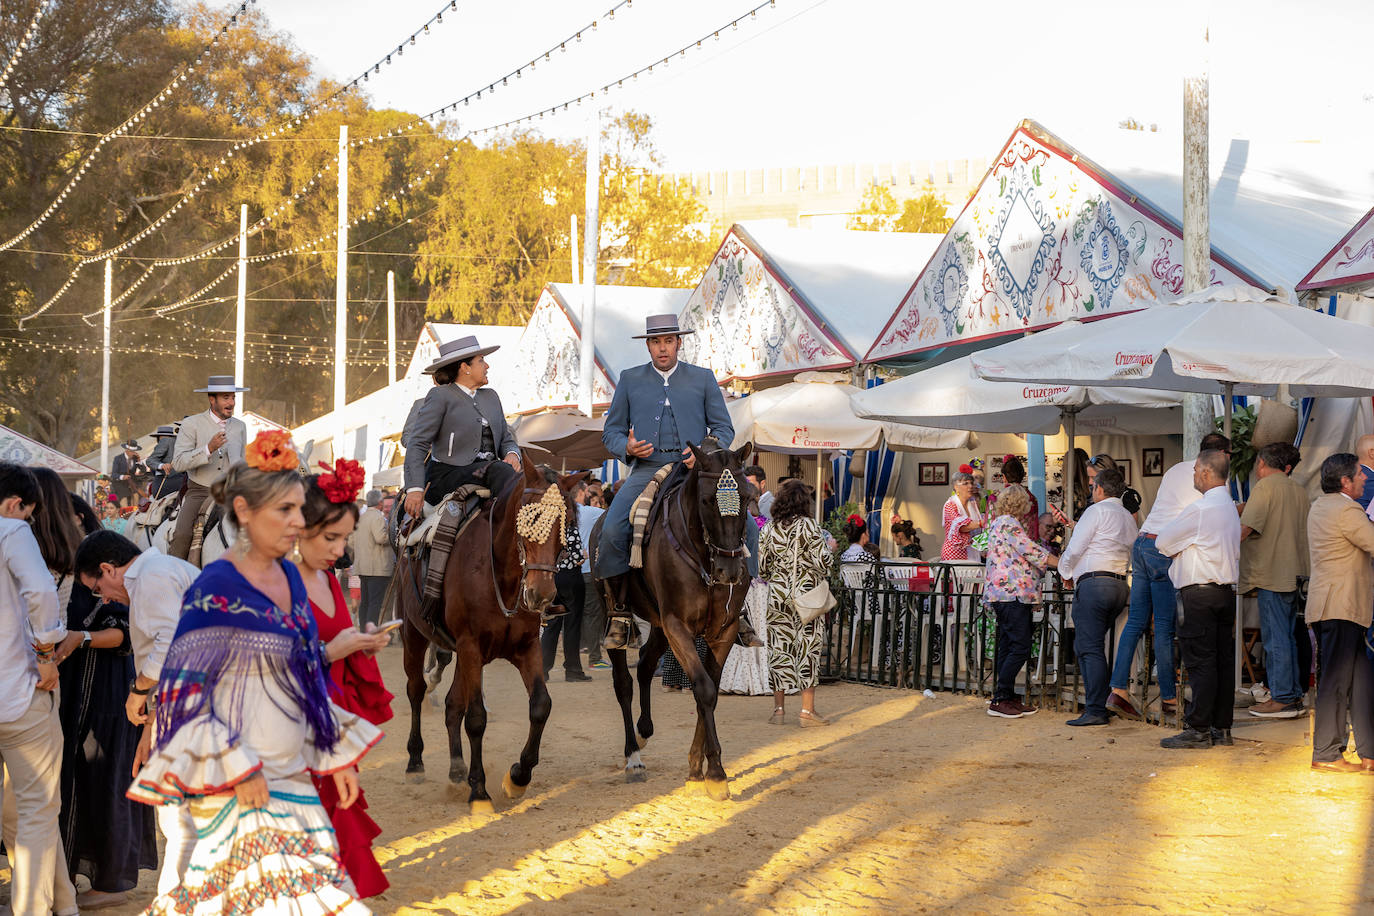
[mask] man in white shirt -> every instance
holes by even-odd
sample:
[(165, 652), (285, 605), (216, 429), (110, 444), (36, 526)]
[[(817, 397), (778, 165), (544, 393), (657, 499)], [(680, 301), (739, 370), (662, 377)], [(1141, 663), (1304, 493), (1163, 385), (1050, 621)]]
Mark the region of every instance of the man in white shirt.
[(1074, 648), (1085, 691), (1085, 709), (1080, 716), (1067, 722), (1071, 726), (1107, 725), (1110, 721), (1107, 704), (1109, 674), (1105, 651), (1107, 633), (1127, 603), (1128, 593), (1126, 578), (1131, 548), (1138, 532), (1134, 519), (1121, 503), (1121, 495), (1126, 488), (1119, 470), (1103, 468), (1094, 476), (1091, 492), (1093, 501), (1075, 525), (1069, 542), (1059, 560), (1059, 571), (1066, 583), (1077, 580), (1072, 610), (1075, 633)]
[(13, 913), (47, 914), (53, 911), (55, 869), (67, 867), (59, 860), (61, 847), (58, 824), (61, 803), (59, 782), (63, 744), (56, 692), (58, 674), (53, 647), (66, 636), (55, 584), (28, 522), (40, 498), (39, 485), (27, 467), (0, 462), (0, 754), (14, 798), (17, 821), (15, 848), (12, 853), (11, 906)]
[[(1142, 719), (1129, 694), (1131, 670), (1140, 638), (1153, 617), (1153, 651), (1163, 714), (1170, 717), (1176, 713), (1176, 679), (1173, 652), (1176, 605), (1176, 591), (1169, 577), (1170, 559), (1156, 548), (1157, 535), (1187, 506), (1202, 498), (1193, 483), (1194, 461), (1182, 461), (1171, 467), (1164, 475), (1151, 509), (1132, 548), (1129, 616), (1120, 636), (1111, 681), (1112, 696), (1108, 700), (1108, 707), (1117, 714), (1130, 719)], [(1202, 439), (1201, 450), (1230, 451), (1230, 441), (1224, 436), (1213, 432)]]
[(1229, 456), (1222, 450), (1201, 451), (1195, 462), (1194, 485), (1203, 497), (1186, 507), (1159, 533), (1155, 544), (1160, 553), (1173, 558), (1169, 574), (1182, 599), (1183, 611), (1178, 628), (1180, 651), (1193, 692), (1185, 713), (1186, 728), (1176, 736), (1160, 740), (1163, 748), (1202, 748), (1231, 743), (1230, 731), (1233, 719), (1235, 587), (1239, 574), (1241, 520), (1228, 490)]
[(602, 657), (601, 636), (605, 626), (605, 611), (601, 601), (599, 591), (592, 577), (590, 562), (590, 537), (593, 526), (606, 510), (587, 504), (591, 488), (585, 484), (578, 487), (574, 496), (577, 507), (577, 524), (584, 557), (581, 569), (585, 594), (583, 613), (582, 640), (583, 649), (587, 652), (588, 667), (595, 669), (608, 669), (611, 665)]
[[(144, 726), (134, 765), (135, 774), (148, 758), (152, 744), (154, 723), (150, 703), (169, 647), (180, 620), (184, 594), (200, 572), (191, 564), (151, 548), (141, 553), (136, 545), (116, 532), (105, 530), (89, 534), (79, 545), (76, 557), (76, 573), (95, 596), (126, 604), (129, 608), (130, 638), (137, 673), (126, 702), (126, 713), (132, 724)], [(188, 804), (159, 806), (156, 811), (158, 824), (167, 842), (157, 888), (160, 894), (169, 893), (180, 885), (197, 837)]]

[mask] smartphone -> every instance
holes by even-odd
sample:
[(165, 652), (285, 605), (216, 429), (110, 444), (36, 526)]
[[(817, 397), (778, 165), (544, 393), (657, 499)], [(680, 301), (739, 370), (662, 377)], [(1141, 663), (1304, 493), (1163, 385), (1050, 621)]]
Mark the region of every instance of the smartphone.
[(1070, 523), (1069, 519), (1057, 505), (1050, 503), (1049, 507), (1051, 513), (1058, 522), (1066, 525)]
[(404, 621), (401, 619), (395, 619), (379, 625), (373, 632), (373, 635), (389, 633), (402, 625)]

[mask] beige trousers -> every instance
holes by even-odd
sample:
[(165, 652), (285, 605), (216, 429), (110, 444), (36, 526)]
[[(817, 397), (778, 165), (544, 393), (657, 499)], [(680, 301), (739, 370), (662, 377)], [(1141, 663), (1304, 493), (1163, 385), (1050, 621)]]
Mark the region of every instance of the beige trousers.
[(5, 768), (5, 839), (12, 870), (11, 910), (16, 914), (76, 913), (75, 890), (68, 876), (61, 846), (58, 820), (60, 812), (60, 775), (62, 742), (57, 693), (35, 689), (28, 709), (18, 720), (0, 724), (0, 758)]

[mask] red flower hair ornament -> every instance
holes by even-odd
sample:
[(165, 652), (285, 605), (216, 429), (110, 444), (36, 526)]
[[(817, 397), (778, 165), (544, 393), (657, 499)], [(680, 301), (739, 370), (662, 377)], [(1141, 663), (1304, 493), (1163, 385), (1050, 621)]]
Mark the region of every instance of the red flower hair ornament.
[(864, 524), (864, 518), (858, 514), (852, 514), (848, 516), (847, 522), (854, 524)]
[(293, 446), (289, 433), (278, 430), (266, 430), (258, 434), (245, 450), (245, 460), (248, 465), (260, 471), (271, 472), (297, 470), (299, 466), (299, 457)]
[(330, 501), (335, 504), (350, 503), (356, 500), (366, 480), (366, 473), (360, 463), (354, 460), (341, 458), (331, 466), (322, 462), (320, 466), (325, 473), (320, 474), (317, 481), (318, 485)]
[(961, 464), (958, 469), (958, 472), (962, 474), (972, 474), (974, 471), (974, 467), (969, 464)]

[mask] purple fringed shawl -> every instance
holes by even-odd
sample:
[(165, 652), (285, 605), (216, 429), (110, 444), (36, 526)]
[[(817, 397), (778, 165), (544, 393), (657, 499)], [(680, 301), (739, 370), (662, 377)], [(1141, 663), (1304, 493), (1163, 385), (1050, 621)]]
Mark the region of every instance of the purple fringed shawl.
[[(244, 709), (242, 686), (248, 676), (272, 677), (282, 699), (278, 704), (288, 715), (302, 715), (314, 733), (316, 748), (326, 752), (335, 748), (340, 732), (331, 708), (327, 666), (303, 581), (292, 562), (280, 562), (290, 588), (291, 608), (284, 613), (271, 600), (251, 585), (227, 559), (208, 564), (184, 595), (181, 619), (162, 668), (156, 711), (158, 748), (165, 746), (182, 726), (205, 714), (225, 724), (236, 742), (245, 716), (251, 716), (253, 711)], [(228, 672), (236, 674), (228, 694), (216, 690)]]

